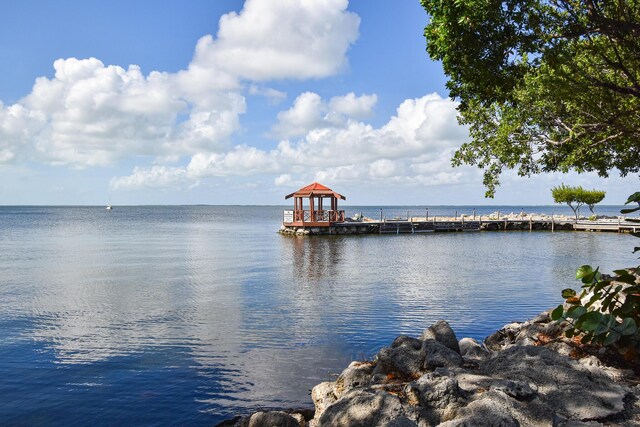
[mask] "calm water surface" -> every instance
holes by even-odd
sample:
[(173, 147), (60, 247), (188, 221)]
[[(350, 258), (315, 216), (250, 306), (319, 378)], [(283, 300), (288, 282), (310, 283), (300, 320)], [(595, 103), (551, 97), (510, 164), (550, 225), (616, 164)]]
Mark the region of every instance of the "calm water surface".
[[(0, 423), (31, 425), (92, 424), (96, 425), (141, 424), (210, 425), (234, 415), (261, 407), (310, 406), (309, 389), (320, 381), (329, 380), (353, 359), (370, 357), (399, 334), (417, 335), (435, 320), (447, 319), (459, 335), (480, 339), (509, 321), (526, 319), (559, 303), (559, 290), (578, 284), (572, 278), (577, 265), (596, 264), (606, 271), (638, 262), (632, 253), (633, 237), (614, 233), (512, 232), (298, 238), (278, 236), (282, 207), (117, 207), (110, 212), (101, 207), (0, 207)], [(384, 208), (384, 216), (424, 215), (424, 208)], [(430, 215), (448, 215), (472, 210), (464, 207), (430, 207)], [(346, 208), (348, 216), (361, 211), (376, 218), (379, 207)], [(565, 213), (560, 207), (523, 208), (527, 211)], [(522, 207), (501, 207), (502, 212), (519, 212)], [(478, 214), (496, 211), (498, 207), (478, 209)], [(610, 208), (600, 213), (616, 214), (618, 208)]]

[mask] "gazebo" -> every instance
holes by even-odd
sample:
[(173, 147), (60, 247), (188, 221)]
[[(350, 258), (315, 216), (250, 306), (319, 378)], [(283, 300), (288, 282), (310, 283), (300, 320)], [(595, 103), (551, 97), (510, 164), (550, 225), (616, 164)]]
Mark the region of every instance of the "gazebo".
[[(294, 198), (294, 210), (284, 211), (283, 225), (290, 226), (328, 227), (337, 222), (344, 222), (345, 218), (344, 210), (338, 210), (338, 199), (346, 200), (346, 198), (340, 194), (321, 184), (314, 182), (284, 197), (285, 199)], [(323, 202), (325, 198), (330, 198), (330, 210), (325, 209)], [(308, 205), (305, 211), (304, 199), (308, 199)]]

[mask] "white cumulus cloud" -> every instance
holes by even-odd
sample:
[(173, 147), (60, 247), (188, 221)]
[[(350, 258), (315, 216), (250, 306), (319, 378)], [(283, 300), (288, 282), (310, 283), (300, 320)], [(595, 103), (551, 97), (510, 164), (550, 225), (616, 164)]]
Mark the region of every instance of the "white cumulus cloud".
[(360, 18), (347, 10), (348, 0), (248, 0), (239, 14), (232, 12), (221, 17), (217, 37), (205, 36), (198, 43), (193, 65), (207, 69), (213, 68), (220, 69), (231, 75), (254, 81), (289, 78), (301, 79), (326, 77), (338, 73), (346, 64), (346, 53), (349, 47), (358, 38)]
[(278, 123), (272, 129), (272, 134), (282, 137), (300, 136), (305, 134), (310, 130), (322, 125), (324, 107), (321, 98), (317, 93), (307, 92), (298, 96), (294, 102), (294, 104), (289, 110), (283, 111), (278, 114)]
[[(302, 139), (293, 142), (288, 139), (281, 140), (276, 148), (268, 151), (246, 146), (238, 146), (230, 152), (193, 156), (188, 166), (177, 166), (167, 173), (173, 175), (182, 174), (196, 180), (209, 176), (226, 176), (230, 175), (255, 176), (273, 175), (275, 185), (290, 185), (314, 180), (329, 183), (362, 181), (384, 183), (398, 183), (424, 186), (459, 183), (470, 176), (477, 180), (477, 172), (465, 175), (461, 169), (451, 169), (450, 162), (452, 153), (467, 137), (466, 129), (458, 125), (456, 119), (456, 103), (433, 94), (402, 102), (395, 115), (379, 129), (365, 123), (350, 119), (342, 126), (330, 126), (317, 113), (319, 106), (332, 104), (322, 100), (317, 94), (305, 93), (297, 98), (293, 107), (280, 116), (292, 122), (292, 117), (294, 111), (301, 124), (305, 118), (306, 133)], [(138, 188), (131, 183), (142, 181), (136, 175), (154, 180), (144, 184), (163, 186), (164, 179), (149, 177), (144, 169), (137, 169), (131, 176), (116, 179), (111, 183), (119, 189)]]
[[(207, 164), (215, 163), (219, 154), (228, 152), (228, 164), (236, 155), (229, 138), (241, 129), (240, 117), (246, 112), (246, 100), (242, 94), (246, 83), (286, 78), (300, 79), (325, 77), (339, 72), (347, 63), (346, 51), (358, 36), (359, 17), (347, 10), (348, 0), (247, 0), (239, 13), (232, 12), (221, 17), (217, 36), (207, 35), (198, 40), (192, 60), (184, 70), (174, 73), (152, 71), (146, 76), (136, 64), (127, 68), (105, 64), (97, 58), (79, 59), (74, 58), (60, 59), (54, 62), (55, 76), (38, 78), (29, 94), (13, 105), (0, 105), (0, 163), (38, 162), (79, 168), (112, 165), (124, 159), (144, 158), (157, 163), (189, 158), (212, 158)], [(287, 95), (282, 92), (253, 84), (249, 86), (249, 92), (281, 101)], [(164, 182), (156, 177), (171, 171), (156, 167), (150, 180)]]
[(280, 112), (277, 117), (278, 122), (272, 127), (271, 134), (281, 138), (287, 138), (303, 136), (315, 129), (338, 127), (345, 127), (355, 119), (361, 119), (371, 116), (378, 96), (365, 94), (360, 96), (350, 93), (344, 96), (335, 96), (328, 102), (323, 101), (318, 94), (311, 92), (305, 92), (298, 96), (290, 109)]
[(352, 92), (344, 96), (333, 97), (330, 101), (328, 106), (330, 111), (342, 114), (348, 117), (359, 119), (369, 118), (373, 113), (373, 108), (377, 102), (377, 95), (367, 95), (357, 96)]
[(16, 104), (6, 107), (0, 101), (0, 164), (17, 163), (25, 161), (34, 156), (34, 139), (46, 128), (47, 124), (46, 116), (36, 111), (32, 111), (19, 104)]
[(54, 62), (55, 76), (51, 79), (43, 77), (37, 79), (32, 92), (19, 103), (32, 114), (45, 118), (46, 123), (33, 138), (39, 158), (50, 163), (67, 164), (78, 166), (106, 165), (129, 155), (161, 154), (167, 151), (166, 141), (171, 140), (175, 132), (172, 126), (178, 114), (187, 108), (187, 104), (172, 92), (166, 83), (167, 75), (160, 73), (152, 73), (146, 78), (137, 66), (131, 66), (126, 70), (117, 66), (106, 66), (100, 61), (94, 58), (82, 60), (73, 58)]
[(271, 100), (272, 103), (276, 104), (286, 99), (287, 95), (286, 93), (272, 88), (264, 87), (253, 84), (249, 88), (249, 94), (263, 96)]

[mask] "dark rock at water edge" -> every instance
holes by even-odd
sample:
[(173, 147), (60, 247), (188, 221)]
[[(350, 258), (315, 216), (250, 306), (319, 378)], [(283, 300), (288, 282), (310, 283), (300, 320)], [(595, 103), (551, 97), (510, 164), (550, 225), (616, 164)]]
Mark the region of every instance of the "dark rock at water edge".
[(440, 320), (425, 330), (419, 338), (424, 341), (431, 339), (440, 343), (459, 354), (460, 350), (458, 340), (454, 332), (450, 326), (446, 321)]
[(314, 411), (310, 409), (290, 409), (286, 411), (276, 410), (266, 410), (256, 412), (247, 416), (238, 416), (232, 419), (223, 421), (215, 426), (217, 427), (271, 427), (275, 426), (282, 427), (305, 427), (309, 425), (308, 422), (314, 417)]

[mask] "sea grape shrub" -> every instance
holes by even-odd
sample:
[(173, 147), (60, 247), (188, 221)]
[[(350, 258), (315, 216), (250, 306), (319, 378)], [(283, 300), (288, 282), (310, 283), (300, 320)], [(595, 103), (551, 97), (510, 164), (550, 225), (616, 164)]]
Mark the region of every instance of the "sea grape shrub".
[[(559, 305), (552, 313), (553, 320), (565, 320), (570, 324), (565, 333), (568, 338), (577, 337), (583, 345), (589, 343), (605, 346), (613, 346), (622, 354), (632, 357), (640, 357), (640, 285), (639, 281), (640, 267), (616, 270), (613, 272), (615, 276), (602, 275), (597, 267), (595, 271), (591, 266), (583, 265), (576, 271), (576, 278), (583, 283), (581, 294), (570, 288), (561, 291), (566, 303)], [(621, 210), (626, 215), (640, 210), (640, 191), (630, 196), (626, 203), (637, 203), (638, 207)], [(634, 247), (634, 253), (640, 251), (640, 247)], [(640, 233), (633, 233), (635, 237), (640, 237)], [(634, 223), (640, 221), (633, 218)]]
[(566, 289), (562, 291), (562, 295), (566, 300), (566, 307), (562, 303), (552, 313), (552, 319), (557, 320), (566, 320), (570, 326), (565, 332), (567, 337), (581, 337), (580, 341), (584, 344), (590, 343), (606, 346), (614, 345), (625, 353), (631, 350), (640, 351), (640, 343), (640, 285), (636, 283), (638, 268), (619, 270), (614, 270), (615, 276), (606, 276), (590, 266), (584, 265), (577, 270), (576, 277), (583, 282), (582, 291), (579, 295), (572, 289)]
[[(630, 196), (625, 204), (635, 203), (639, 206), (632, 208), (622, 209), (621, 212), (623, 214), (628, 214), (640, 211), (640, 192), (636, 192)], [(640, 219), (632, 218), (627, 218), (627, 221), (635, 222), (640, 223)], [(635, 253), (640, 251), (640, 246), (636, 246), (633, 252)], [(633, 236), (640, 238), (640, 233), (632, 233)]]

